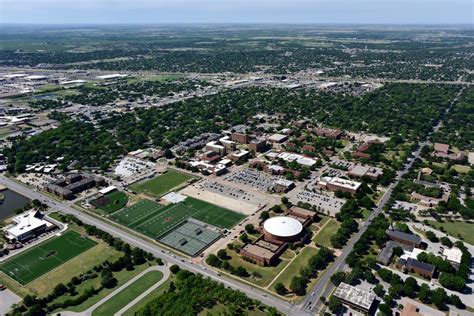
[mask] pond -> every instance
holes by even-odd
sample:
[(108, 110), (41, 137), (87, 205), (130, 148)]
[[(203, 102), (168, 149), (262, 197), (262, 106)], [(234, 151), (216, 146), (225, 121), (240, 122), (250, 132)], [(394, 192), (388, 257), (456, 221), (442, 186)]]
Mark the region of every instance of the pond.
[(4, 201), (0, 205), (0, 220), (7, 218), (15, 214), (15, 210), (24, 207), (30, 200), (24, 196), (16, 192), (9, 189), (7, 189), (0, 192), (4, 197)]

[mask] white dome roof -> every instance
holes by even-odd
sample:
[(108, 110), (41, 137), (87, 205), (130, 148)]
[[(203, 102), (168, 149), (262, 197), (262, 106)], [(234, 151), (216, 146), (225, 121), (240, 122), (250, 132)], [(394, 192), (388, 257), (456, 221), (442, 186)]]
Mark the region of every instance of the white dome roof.
[(275, 236), (282, 237), (289, 237), (294, 236), (298, 234), (302, 231), (303, 227), (301, 223), (295, 219), (290, 217), (282, 216), (278, 216), (270, 218), (264, 222), (263, 226), (265, 231)]

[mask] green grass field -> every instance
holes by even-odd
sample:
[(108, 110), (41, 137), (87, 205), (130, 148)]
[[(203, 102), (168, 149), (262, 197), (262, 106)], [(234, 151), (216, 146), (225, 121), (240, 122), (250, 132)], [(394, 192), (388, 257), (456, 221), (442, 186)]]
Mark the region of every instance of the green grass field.
[(105, 195), (104, 197), (101, 197), (90, 202), (92, 205), (108, 214), (112, 213), (119, 210), (124, 207), (128, 203), (128, 199), (127, 195), (123, 192), (118, 191), (114, 191)]
[(151, 196), (156, 197), (160, 197), (169, 192), (173, 189), (178, 187), (195, 177), (173, 170), (168, 170), (167, 172), (152, 179), (142, 182), (138, 182), (130, 185), (130, 189), (138, 193), (144, 193)]
[(430, 225), (438, 229), (441, 227), (443, 227), (446, 233), (456, 238), (460, 238), (467, 243), (474, 245), (474, 224), (470, 223), (462, 222), (443, 222), (429, 221)]
[(131, 301), (133, 300), (163, 278), (163, 274), (159, 271), (150, 271), (141, 277), (126, 288), (118, 293), (110, 299), (101, 305), (92, 312), (92, 316), (105, 315), (113, 315), (119, 311), (124, 307)]
[(21, 253), (8, 260), (0, 266), (0, 270), (23, 285), (28, 283), (80, 254), (96, 245), (95, 241), (82, 236), (78, 233), (73, 231), (68, 231), (58, 237), (55, 237)]
[(317, 245), (321, 245), (332, 248), (331, 241), (330, 243), (330, 238), (336, 233), (340, 225), (338, 221), (334, 219), (330, 219), (330, 220), (316, 235), (313, 239), (313, 240)]
[(172, 204), (165, 206), (149, 200), (142, 200), (131, 206), (115, 213), (110, 217), (115, 221), (128, 227), (136, 230), (152, 238), (157, 238), (191, 217), (217, 227), (222, 228), (230, 228), (234, 226), (246, 216), (197, 199), (188, 197), (185, 201), (177, 204)]

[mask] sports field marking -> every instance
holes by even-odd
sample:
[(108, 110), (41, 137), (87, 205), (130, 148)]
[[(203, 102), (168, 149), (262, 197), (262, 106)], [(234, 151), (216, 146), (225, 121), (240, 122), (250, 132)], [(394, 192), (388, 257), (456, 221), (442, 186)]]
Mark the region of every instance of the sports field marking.
[(0, 265), (0, 270), (23, 285), (28, 283), (84, 252), (97, 244), (95, 241), (84, 237), (73, 231), (67, 231), (66, 233), (47, 240), (13, 257)]

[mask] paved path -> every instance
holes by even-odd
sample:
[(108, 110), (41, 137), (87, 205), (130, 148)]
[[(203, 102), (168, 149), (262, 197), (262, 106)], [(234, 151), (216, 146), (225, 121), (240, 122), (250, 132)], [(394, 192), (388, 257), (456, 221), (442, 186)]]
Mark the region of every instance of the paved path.
[(79, 312), (61, 311), (61, 315), (70, 316), (88, 316), (92, 315), (92, 312), (100, 306), (125, 289), (141, 277), (147, 273), (151, 271), (159, 271), (163, 273), (163, 278), (158, 282), (143, 293), (117, 313), (119, 315), (124, 312), (131, 307), (149, 293), (162, 284), (167, 280), (170, 274), (169, 269), (165, 266), (152, 266), (143, 271), (113, 291), (105, 297), (89, 308), (83, 312)]
[(12, 305), (18, 303), (22, 300), (21, 297), (20, 297), (11, 291), (7, 289), (0, 291), (0, 315), (6, 315), (9, 310), (10, 310)]
[(81, 212), (62, 202), (54, 199), (36, 190), (17, 182), (0, 174), (0, 184), (4, 184), (11, 189), (31, 199), (37, 199), (46, 204), (53, 209), (60, 211), (67, 214), (72, 214), (83, 222), (87, 224), (93, 225), (102, 230), (109, 233), (125, 242), (149, 252), (165, 261), (179, 266), (194, 273), (198, 273), (219, 282), (232, 289), (241, 291), (251, 298), (256, 299), (269, 306), (273, 306), (285, 314), (302, 315), (308, 314), (290, 303), (289, 303), (251, 285), (243, 283), (229, 277), (222, 276), (216, 271), (207, 268), (201, 265), (193, 264), (188, 258), (175, 254), (169, 252), (155, 243), (131, 233), (127, 228), (123, 227), (119, 228), (102, 218), (98, 218), (86, 212)]
[(117, 315), (121, 315), (124, 313), (133, 306), (135, 305), (149, 294), (152, 292), (164, 283), (169, 278), (170, 274), (170, 272), (168, 268), (163, 268), (165, 269), (160, 270), (163, 274), (163, 278), (158, 282), (129, 303), (117, 313), (115, 314)]

